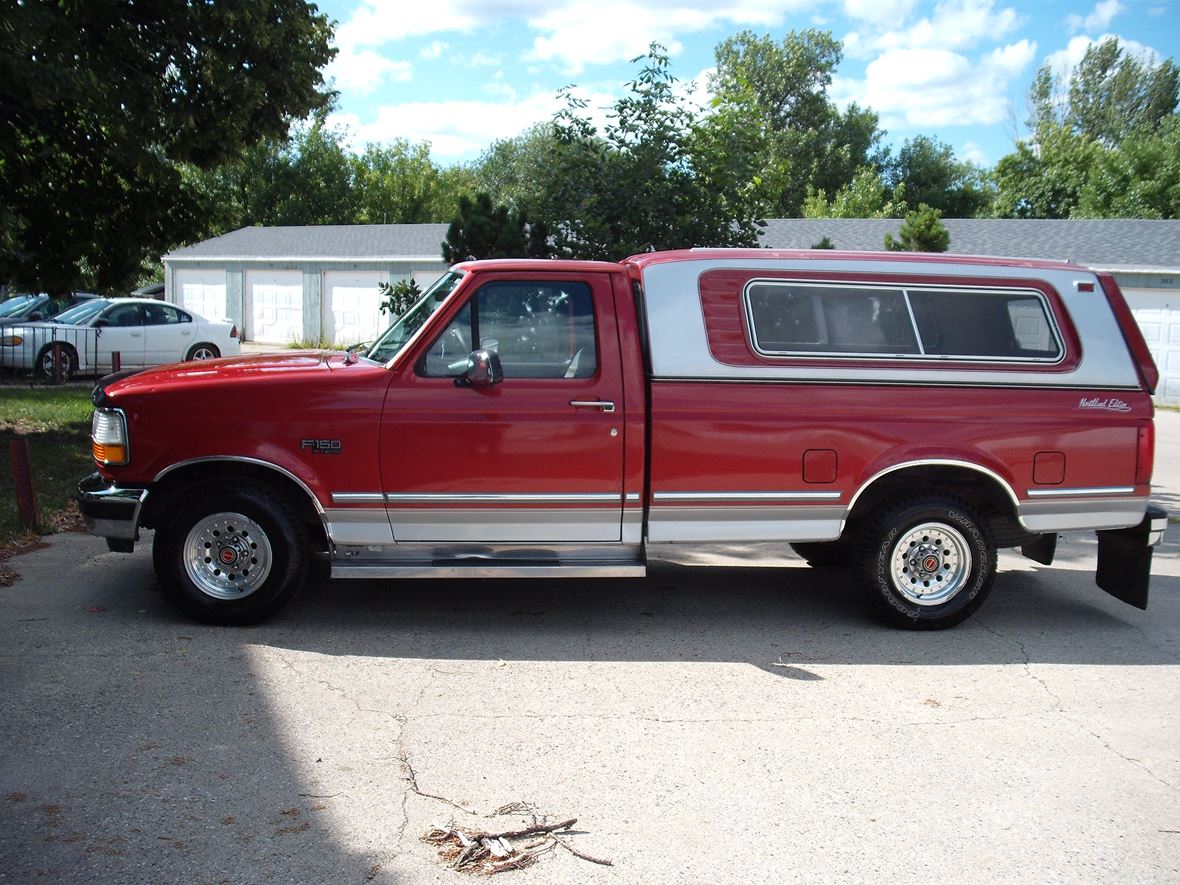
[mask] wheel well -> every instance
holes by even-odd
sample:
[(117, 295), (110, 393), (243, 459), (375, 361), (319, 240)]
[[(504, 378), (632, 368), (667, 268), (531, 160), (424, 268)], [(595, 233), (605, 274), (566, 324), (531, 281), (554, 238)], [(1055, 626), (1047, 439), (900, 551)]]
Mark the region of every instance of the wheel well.
[(203, 347), (212, 349), (214, 351), (220, 354), (220, 348), (212, 342), (200, 341), (190, 346), (185, 356), (190, 355), (198, 349)]
[(317, 548), (326, 550), (328, 546), (324, 524), (309, 492), (292, 479), (277, 470), (265, 466), (234, 461), (204, 461), (172, 470), (151, 488), (141, 519), (141, 526), (154, 529), (176, 507), (176, 502), (191, 494), (199, 494), (201, 487), (210, 483), (241, 481), (263, 486), (286, 500), (306, 525)]
[(998, 480), (985, 473), (967, 467), (952, 465), (918, 465), (892, 471), (877, 478), (859, 495), (847, 520), (849, 526), (855, 527), (880, 508), (901, 497), (912, 497), (915, 493), (950, 494), (959, 497), (972, 506), (989, 525), (999, 547), (1019, 546), (1034, 537), (1020, 526), (1011, 496)]

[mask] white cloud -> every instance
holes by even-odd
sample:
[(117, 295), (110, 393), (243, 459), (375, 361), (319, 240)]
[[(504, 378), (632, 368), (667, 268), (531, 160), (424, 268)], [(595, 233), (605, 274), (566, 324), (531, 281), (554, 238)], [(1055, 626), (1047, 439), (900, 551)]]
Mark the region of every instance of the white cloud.
[(1075, 33), (1080, 30), (1089, 33), (1103, 30), (1108, 27), (1116, 15), (1123, 11), (1124, 7), (1119, 0), (1100, 0), (1088, 16), (1083, 17), (1075, 14), (1067, 16), (1067, 24), (1071, 33)]
[(961, 158), (982, 167), (988, 167), (992, 165), (989, 156), (981, 146), (975, 141), (967, 141), (962, 147), (958, 153)]
[[(845, 39), (845, 49), (850, 57), (867, 57), (876, 52), (917, 48), (966, 49), (983, 42), (994, 42), (1009, 36), (1020, 24), (1021, 18), (1013, 7), (997, 8), (996, 0), (944, 0), (935, 5), (932, 15), (922, 18), (909, 27), (898, 29), (872, 30), (852, 32)], [(900, 22), (902, 19), (886, 19), (885, 24)]]
[(812, 8), (813, 0), (732, 0), (722, 5), (713, 0), (487, 0), (438, 0), (430, 4), (412, 4), (390, 0), (363, 0), (359, 9), (337, 29), (337, 42), (342, 54), (355, 52), (360, 47), (380, 47), (408, 38), (453, 32), (471, 34), (513, 19), (523, 21), (535, 34), (529, 60), (560, 64), (567, 72), (578, 73), (589, 63), (612, 63), (642, 55), (652, 40), (665, 44), (674, 55), (680, 48), (679, 36), (718, 26), (772, 29), (785, 24), (787, 13)]
[(392, 59), (372, 50), (342, 49), (325, 70), (326, 78), (334, 79), (338, 88), (363, 95), (371, 93), (388, 80), (405, 81), (412, 78), (412, 66), (409, 62)]
[(845, 102), (854, 100), (863, 106), (868, 105), (881, 114), (884, 128), (893, 129), (1000, 123), (1009, 117), (1008, 89), (1013, 79), (1024, 71), (1035, 58), (1036, 44), (1023, 40), (996, 49), (975, 61), (949, 49), (918, 47), (886, 51), (869, 63), (863, 80), (837, 78), (833, 84), (833, 96)]
[(424, 47), (419, 53), (421, 58), (428, 60), (438, 60), (448, 48), (448, 44), (437, 40)]
[(473, 54), (466, 62), (467, 66), (472, 67), (499, 67), (503, 62), (503, 56), (480, 50)]
[(843, 0), (842, 6), (846, 15), (850, 18), (882, 28), (903, 23), (908, 17), (916, 5), (916, 0)]

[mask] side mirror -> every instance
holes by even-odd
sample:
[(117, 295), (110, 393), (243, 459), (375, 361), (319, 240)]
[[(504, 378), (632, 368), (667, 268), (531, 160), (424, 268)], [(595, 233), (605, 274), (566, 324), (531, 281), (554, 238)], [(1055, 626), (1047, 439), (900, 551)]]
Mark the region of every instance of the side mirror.
[(100, 318), (95, 321), (93, 325), (97, 328), (101, 328), (106, 327), (110, 325), (109, 320), (104, 318)]
[(28, 320), (36, 322), (37, 321), (41, 321), (45, 318), (43, 314), (39, 311), (34, 311), (29, 315)]
[(460, 376), (455, 379), (456, 386), (460, 386), (476, 388), (489, 388), (503, 381), (503, 372), (500, 358), (497, 352), (482, 349), (471, 352), (468, 358), (467, 368), (464, 375)]

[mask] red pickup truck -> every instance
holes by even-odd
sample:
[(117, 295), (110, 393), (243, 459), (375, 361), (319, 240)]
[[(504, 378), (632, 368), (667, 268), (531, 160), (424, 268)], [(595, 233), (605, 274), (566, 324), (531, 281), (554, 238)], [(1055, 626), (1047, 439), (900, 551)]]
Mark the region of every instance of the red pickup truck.
[(782, 542), (815, 566), (846, 565), (882, 617), (902, 627), (935, 628), (957, 624), (980, 606), (993, 580), (998, 547), (1014, 547), (1048, 565), (1060, 531), (1097, 531), (1099, 586), (1135, 606), (1146, 607), (1152, 547), (1161, 539), (1167, 514), (1148, 504), (1154, 447), (1152, 391), (1158, 378), (1151, 356), (1113, 279), (1070, 263), (906, 254), (693, 250), (637, 256), (620, 263), (508, 260), (457, 264), (367, 349), (231, 358), (110, 375), (94, 391), (93, 450), (98, 472), (79, 484), (80, 509), (113, 550), (130, 551), (141, 527), (154, 528), (154, 565), (167, 596), (199, 620), (227, 624), (257, 623), (287, 603), (305, 581), (312, 556), (327, 555), (333, 578), (641, 576), (649, 553), (663, 546)]

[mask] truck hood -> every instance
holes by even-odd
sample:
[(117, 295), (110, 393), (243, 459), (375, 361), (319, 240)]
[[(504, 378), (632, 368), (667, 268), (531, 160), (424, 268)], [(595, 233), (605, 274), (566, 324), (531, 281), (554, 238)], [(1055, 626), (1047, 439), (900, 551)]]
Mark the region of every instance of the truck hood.
[(229, 385), (248, 383), (254, 386), (276, 380), (295, 381), (303, 377), (321, 377), (329, 370), (363, 365), (359, 363), (345, 363), (345, 353), (330, 351), (293, 351), (276, 354), (263, 354), (179, 363), (145, 369), (115, 373), (100, 380), (95, 394), (96, 402), (101, 392), (113, 396), (161, 391), (180, 391), (187, 388), (205, 387), (212, 384)]

